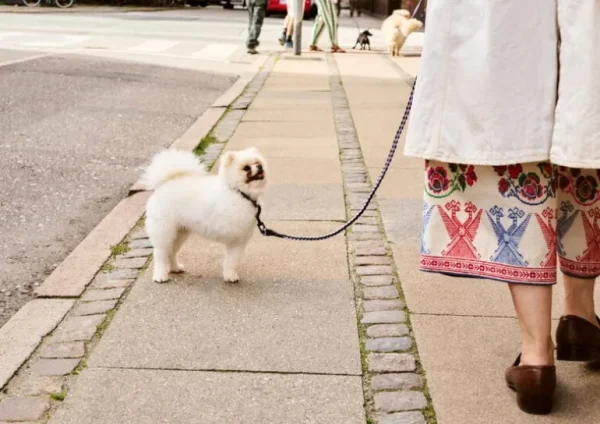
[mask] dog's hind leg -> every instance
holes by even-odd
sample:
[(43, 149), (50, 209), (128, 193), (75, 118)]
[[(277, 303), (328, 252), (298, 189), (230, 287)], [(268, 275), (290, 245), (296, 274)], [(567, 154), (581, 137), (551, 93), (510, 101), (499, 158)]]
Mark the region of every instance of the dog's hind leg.
[(157, 283), (162, 283), (168, 281), (170, 268), (170, 258), (174, 243), (177, 236), (177, 227), (173, 224), (162, 221), (158, 222), (151, 219), (147, 219), (146, 224), (146, 229), (151, 242), (154, 248), (154, 264), (153, 281)]
[(358, 44), (359, 44), (358, 40), (357, 43), (351, 48), (354, 49), (355, 49)]
[(170, 254), (170, 271), (173, 273), (182, 273), (185, 271), (183, 265), (179, 263), (178, 259), (177, 259), (179, 251), (189, 236), (189, 231), (184, 229), (180, 229), (177, 233), (176, 237), (173, 244)]
[(223, 275), (224, 281), (230, 283), (234, 283), (239, 281), (239, 277), (237, 273), (237, 267), (246, 247), (246, 243), (239, 243), (235, 244), (231, 244), (226, 246), (226, 255), (224, 260), (223, 271)]

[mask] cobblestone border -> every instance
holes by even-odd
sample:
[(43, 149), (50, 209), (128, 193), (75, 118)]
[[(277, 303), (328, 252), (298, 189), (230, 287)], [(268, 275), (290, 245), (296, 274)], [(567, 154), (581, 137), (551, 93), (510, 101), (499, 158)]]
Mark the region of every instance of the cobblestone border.
[[(367, 422), (382, 424), (432, 424), (436, 422), (417, 351), (394, 262), (388, 248), (376, 199), (373, 199), (363, 216), (348, 232), (347, 237), (351, 279), (354, 283), (363, 370), (363, 384)], [(338, 139), (348, 217), (354, 216), (363, 206), (372, 188), (346, 95), (335, 59), (329, 55), (328, 60), (333, 109)]]
[[(151, 244), (144, 231), (142, 218), (120, 244), (111, 248), (112, 254), (99, 271), (70, 311), (53, 332), (44, 338), (34, 353), (5, 386), (0, 395), (0, 422), (42, 423), (47, 421), (67, 395), (68, 389), (73, 380), (86, 365), (87, 358), (100, 338), (129, 292), (134, 282), (148, 266), (152, 251)], [(213, 166), (239, 124), (247, 108), (261, 89), (276, 61), (276, 56), (271, 56), (245, 89), (211, 131), (215, 142), (207, 146), (200, 158), (209, 168)]]

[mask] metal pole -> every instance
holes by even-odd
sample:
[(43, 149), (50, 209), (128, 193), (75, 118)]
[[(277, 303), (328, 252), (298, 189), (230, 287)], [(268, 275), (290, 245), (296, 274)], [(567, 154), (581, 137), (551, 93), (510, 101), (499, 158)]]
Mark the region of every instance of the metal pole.
[(295, 5), (294, 3), (295, 11), (294, 30), (293, 39), (294, 51), (294, 55), (299, 56), (301, 55), (302, 45), (302, 25), (304, 13), (304, 4), (305, 0), (295, 0)]

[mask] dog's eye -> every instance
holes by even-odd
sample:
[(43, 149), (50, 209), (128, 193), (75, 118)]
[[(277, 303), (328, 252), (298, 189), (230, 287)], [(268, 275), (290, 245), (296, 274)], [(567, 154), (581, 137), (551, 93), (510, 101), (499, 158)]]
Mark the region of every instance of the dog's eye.
[(247, 165), (242, 169), (247, 172), (251, 170), (251, 167), (248, 165)]

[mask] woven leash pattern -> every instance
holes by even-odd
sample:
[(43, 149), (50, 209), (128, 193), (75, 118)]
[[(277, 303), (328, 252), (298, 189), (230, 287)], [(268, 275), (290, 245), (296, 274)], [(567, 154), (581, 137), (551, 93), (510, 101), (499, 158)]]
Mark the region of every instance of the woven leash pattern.
[(370, 193), (363, 207), (355, 216), (342, 226), (334, 231), (320, 236), (299, 236), (283, 234), (268, 228), (261, 219), (262, 207), (255, 202), (249, 199), (253, 204), (257, 210), (256, 215), (257, 226), (261, 234), (268, 237), (275, 237), (289, 240), (302, 241), (322, 241), (333, 237), (341, 233), (351, 226), (364, 214), (382, 182), (391, 164), (410, 114), (416, 83), (416, 77), (399, 127), (396, 133), (391, 147), (383, 167), (376, 183)]

